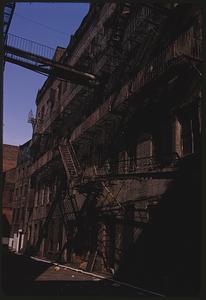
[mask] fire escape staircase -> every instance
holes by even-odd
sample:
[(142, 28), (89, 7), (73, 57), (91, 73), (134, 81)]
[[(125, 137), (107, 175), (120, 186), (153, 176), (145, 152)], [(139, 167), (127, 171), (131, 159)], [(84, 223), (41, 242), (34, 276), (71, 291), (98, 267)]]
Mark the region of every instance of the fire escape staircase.
[(59, 150), (66, 173), (67, 177), (69, 181), (70, 182), (74, 180), (81, 180), (81, 174), (82, 174), (81, 170), (80, 165), (73, 147), (70, 141), (65, 143), (61, 143), (59, 146)]
[(60, 202), (59, 206), (65, 229), (67, 238), (66, 242), (63, 247), (60, 251), (58, 259), (61, 260), (61, 256), (64, 250), (69, 242), (69, 235), (71, 240), (70, 229), (68, 223), (68, 214), (71, 213), (71, 208), (73, 213), (73, 218), (75, 222), (75, 230), (73, 234), (72, 239), (74, 239), (78, 232), (78, 224), (80, 213), (75, 194), (75, 186), (81, 182), (82, 178), (82, 173), (79, 162), (74, 149), (70, 141), (64, 141), (59, 144), (59, 150), (61, 158), (63, 163), (67, 178), (68, 191), (65, 198)]
[(67, 201), (68, 201), (71, 201), (70, 202), (74, 215), (76, 221), (78, 219), (79, 211), (74, 191), (77, 184), (81, 183), (82, 177), (82, 173), (79, 162), (74, 149), (70, 141), (66, 141), (59, 144), (59, 150), (64, 167), (67, 177), (67, 183), (68, 187), (67, 200), (62, 202), (62, 210), (66, 211), (70, 209), (66, 207), (65, 207)]

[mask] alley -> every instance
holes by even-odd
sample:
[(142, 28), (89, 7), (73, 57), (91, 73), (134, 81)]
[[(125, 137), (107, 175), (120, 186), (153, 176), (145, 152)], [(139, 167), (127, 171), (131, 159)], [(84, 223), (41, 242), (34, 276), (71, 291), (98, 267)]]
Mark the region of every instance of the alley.
[(3, 36), (4, 44), (2, 53), (4, 80), (2, 148), (2, 244), (5, 249), (3, 256), (3, 289), (7, 296), (98, 296), (137, 297), (141, 296), (198, 297), (201, 292), (201, 278), (202, 256), (201, 247), (202, 199), (202, 152), (201, 148), (203, 96), (202, 88), (203, 68), (203, 9), (200, 4), (181, 1), (123, 1), (99, 1), (79, 3), (56, 3), (9, 2), (4, 8)]
[(3, 290), (6, 296), (30, 296), (35, 295), (52, 296), (56, 296), (60, 295), (64, 296), (68, 295), (73, 296), (82, 296), (86, 295), (91, 296), (128, 296), (126, 295), (136, 296), (147, 295), (147, 293), (143, 291), (116, 283), (106, 279), (102, 279), (65, 268), (56, 266), (50, 263), (40, 261), (20, 255), (5, 252), (3, 255)]

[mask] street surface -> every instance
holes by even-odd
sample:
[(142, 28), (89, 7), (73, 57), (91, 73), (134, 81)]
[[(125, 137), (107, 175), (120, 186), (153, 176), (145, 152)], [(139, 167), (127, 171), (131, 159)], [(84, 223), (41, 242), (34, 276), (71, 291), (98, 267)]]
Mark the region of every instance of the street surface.
[(85, 295), (94, 296), (137, 296), (148, 295), (145, 293), (140, 290), (117, 283), (106, 279), (102, 279), (65, 268), (54, 265), (53, 264), (35, 260), (31, 258), (11, 253), (3, 253), (2, 262), (2, 274), (3, 284), (2, 288), (5, 295), (12, 296), (31, 296), (35, 295), (52, 296), (87, 296)]

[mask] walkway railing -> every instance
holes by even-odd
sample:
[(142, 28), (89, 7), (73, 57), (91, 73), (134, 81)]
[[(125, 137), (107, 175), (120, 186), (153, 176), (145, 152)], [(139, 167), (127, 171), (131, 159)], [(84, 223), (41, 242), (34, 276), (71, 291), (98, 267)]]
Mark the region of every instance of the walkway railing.
[(6, 46), (8, 46), (20, 49), (24, 51), (32, 53), (46, 58), (51, 59), (53, 58), (55, 53), (55, 49), (47, 46), (30, 40), (17, 36), (13, 34), (8, 34), (7, 37), (6, 42)]
[(88, 168), (84, 171), (84, 177), (86, 178), (90, 177), (94, 179), (99, 177), (110, 176), (117, 176), (129, 174), (139, 174), (151, 172), (159, 172), (168, 170), (172, 170), (177, 167), (179, 159), (179, 155), (176, 153), (171, 153), (171, 154), (156, 156), (152, 156), (133, 159), (133, 158), (128, 159), (109, 162), (109, 161), (105, 162), (101, 167), (96, 166), (92, 166)]
[(41, 44), (13, 35), (9, 35), (7, 39), (4, 47), (5, 55), (5, 61), (7, 61), (38, 72), (48, 75), (52, 75), (60, 79), (69, 80), (76, 83), (84, 85), (91, 86), (99, 84), (96, 80), (95, 76), (86, 72), (82, 72), (66, 64), (64, 64), (59, 61), (64, 49), (58, 48), (55, 50), (51, 48)]
[[(21, 50), (31, 54), (46, 58), (52, 60), (54, 57), (55, 53), (55, 49), (39, 43), (20, 37), (13, 34), (8, 34), (5, 42), (5, 46), (7, 47), (11, 47), (17, 49), (21, 49)], [(39, 63), (30, 59), (27, 59), (23, 57), (11, 53), (5, 52), (5, 56), (22, 62), (31, 64), (37, 67)]]
[(197, 60), (201, 60), (202, 56), (202, 47), (201, 40), (194, 39), (193, 32), (193, 27), (191, 27), (190, 30), (186, 31), (167, 47), (161, 51), (159, 55), (156, 57), (141, 70), (137, 73), (135, 77), (127, 82), (121, 89), (117, 97), (116, 97), (115, 93), (109, 96), (104, 103), (73, 131), (71, 138), (72, 141), (74, 141), (91, 128), (98, 122), (106, 116), (111, 110), (111, 106), (114, 102), (113, 106), (117, 107), (131, 96), (136, 95), (152, 81), (156, 80), (166, 72), (173, 66), (177, 66), (186, 57)]

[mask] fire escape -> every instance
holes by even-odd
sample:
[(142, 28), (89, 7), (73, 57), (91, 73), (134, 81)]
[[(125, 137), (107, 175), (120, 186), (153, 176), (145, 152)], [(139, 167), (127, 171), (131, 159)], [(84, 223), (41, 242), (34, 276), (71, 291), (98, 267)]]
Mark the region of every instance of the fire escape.
[[(124, 211), (124, 208), (118, 200), (118, 195), (122, 187), (121, 185), (117, 195), (113, 195), (107, 182), (111, 174), (105, 173), (102, 175), (98, 174), (98, 170), (94, 167), (94, 176), (85, 178), (80, 170), (80, 166), (74, 152), (74, 150), (70, 142), (65, 145), (60, 145), (59, 149), (61, 154), (62, 160), (67, 174), (68, 182), (70, 181), (70, 192), (75, 186), (71, 187), (72, 182), (75, 182), (77, 188), (82, 193), (88, 194), (91, 190), (96, 191), (95, 197), (103, 196), (107, 198), (112, 205), (112, 206), (118, 206), (120, 211)], [(111, 72), (113, 59), (114, 58), (120, 61), (120, 51), (125, 29), (128, 23), (128, 17), (130, 16), (132, 8), (132, 4), (125, 1), (125, 5), (121, 6), (116, 20), (109, 44), (109, 50), (107, 47), (105, 55), (109, 55), (110, 63), (108, 66), (108, 56), (105, 62), (106, 69), (103, 64), (101, 69), (107, 72)], [(142, 35), (139, 34), (139, 39), (141, 39), (141, 51), (146, 53), (149, 49), (150, 54), (152, 51), (152, 47), (157, 39), (160, 25), (165, 16), (156, 23), (153, 24), (150, 18), (145, 18), (144, 22), (152, 23), (152, 29), (148, 38), (142, 31)], [(139, 171), (138, 167), (132, 169), (135, 176), (141, 179), (149, 176), (153, 176), (155, 172), (152, 172), (157, 168), (154, 159), (149, 158)], [(92, 271), (99, 250), (98, 248), (91, 251), (87, 267), (87, 270)], [(83, 210), (81, 209), (77, 215), (80, 219)], [(118, 178), (118, 172), (112, 175), (113, 178)], [(117, 63), (113, 70), (117, 69), (120, 73), (120, 69), (117, 68), (118, 64)], [(108, 267), (107, 262), (105, 257), (104, 262), (107, 269)], [(131, 172), (123, 175), (131, 176)], [(70, 196), (70, 200), (75, 197), (74, 195)], [(173, 163), (177, 160), (175, 157)], [(110, 54), (106, 54), (108, 50)], [(88, 199), (84, 200), (88, 202)], [(77, 228), (76, 235), (78, 232)], [(159, 171), (155, 173), (160, 173)]]
[[(106, 197), (113, 206), (117, 206), (120, 210), (124, 211), (124, 208), (118, 200), (118, 195), (122, 187), (121, 185), (117, 195), (113, 195), (107, 183), (109, 177), (118, 178), (119, 174), (118, 173), (110, 173), (98, 174), (98, 170), (94, 168), (94, 175), (92, 179), (84, 177), (79, 163), (73, 147), (70, 140), (59, 145), (59, 150), (64, 167), (67, 175), (68, 191), (66, 198), (66, 201), (60, 201), (61, 205), (61, 212), (66, 232), (69, 234), (68, 218), (64, 212), (68, 210), (65, 205), (71, 204), (75, 220), (76, 229), (71, 239), (74, 239), (78, 233), (78, 224), (88, 201), (89, 201), (87, 196), (84, 204), (81, 209), (77, 206), (77, 202), (75, 198), (75, 190), (79, 190), (80, 193), (87, 195), (93, 193), (93, 201), (100, 196)], [(115, 68), (108, 68), (104, 69), (104, 63), (100, 69), (107, 72), (113, 70), (117, 70), (118, 73), (122, 71), (118, 67), (118, 63), (115, 67), (113, 64), (114, 58), (121, 63), (120, 52), (122, 45), (125, 27), (127, 27), (132, 8), (132, 4), (129, 2), (125, 2), (125, 4), (120, 6), (120, 10), (115, 21), (115, 25), (111, 37), (109, 44), (109, 48), (106, 49), (105, 54), (107, 58), (105, 62), (108, 64), (108, 54), (110, 61), (110, 66)], [(158, 37), (158, 33), (160, 29), (160, 25), (165, 16), (156, 23), (152, 21), (152, 15), (144, 17), (144, 22), (151, 23), (150, 34), (147, 36), (144, 32), (145, 23), (142, 25), (142, 32), (133, 32), (133, 38), (138, 34), (138, 41), (140, 45), (139, 49), (142, 54), (146, 52), (150, 54), (152, 51), (152, 47), (155, 43)], [(153, 176), (155, 172), (152, 172), (158, 167), (155, 164), (154, 159), (147, 159), (145, 165), (140, 168), (133, 168), (133, 172), (138, 179), (146, 178), (149, 176)], [(88, 263), (87, 270), (91, 271), (94, 265), (99, 249), (95, 249), (90, 255)], [(69, 242), (68, 240), (60, 252), (60, 257)], [(132, 172), (124, 174), (128, 177)], [(141, 64), (142, 57), (138, 63)], [(104, 260), (106, 267), (108, 263)]]
[[(61, 61), (55, 59), (55, 50), (46, 46), (8, 33), (9, 20), (5, 25), (5, 42), (4, 49), (5, 53), (4, 57), (5, 61), (16, 64), (23, 67), (39, 73), (51, 76), (57, 78), (71, 81), (71, 82), (91, 88), (99, 84), (97, 77), (90, 73), (84, 72), (70, 66), (66, 65)], [(34, 255), (38, 253), (41, 244), (48, 232), (48, 227), (56, 208), (58, 207), (63, 219), (63, 221), (67, 233), (69, 229), (67, 222), (65, 219), (65, 212), (69, 209), (66, 207), (69, 201), (72, 206), (75, 218), (76, 220), (78, 217), (78, 209), (75, 197), (71, 192), (66, 195), (66, 202), (62, 192), (63, 186), (57, 184), (53, 191), (53, 198), (46, 218), (40, 229), (38, 239), (34, 248), (30, 249), (29, 253)], [(75, 154), (71, 145), (72, 144), (63, 144), (58, 147), (63, 161), (67, 176), (69, 177), (69, 180), (74, 179), (76, 180), (79, 175), (79, 168), (77, 160), (75, 160)], [(73, 189), (73, 180), (71, 185), (69, 183), (69, 189)]]
[[(133, 175), (141, 179), (150, 176), (157, 176), (161, 171), (155, 172), (157, 165), (154, 158), (146, 158), (145, 163), (134, 166), (130, 171), (120, 175), (118, 171), (102, 172), (95, 169), (93, 178), (86, 178), (83, 173), (73, 146), (71, 141), (63, 141), (58, 147), (60, 155), (65, 171), (67, 179), (67, 191), (66, 195), (62, 195), (62, 188), (61, 184), (56, 187), (50, 208), (47, 216), (40, 232), (39, 238), (35, 247), (35, 253), (37, 253), (43, 239), (46, 235), (49, 223), (56, 208), (58, 206), (60, 211), (67, 236), (67, 240), (60, 252), (60, 257), (70, 240), (69, 236), (70, 230), (68, 223), (68, 215), (66, 212), (72, 207), (76, 230), (73, 234), (72, 239), (78, 234), (78, 224), (86, 206), (84, 203), (82, 208), (78, 207), (74, 191), (78, 190), (83, 194), (93, 194), (93, 199), (98, 197), (106, 191), (109, 199), (119, 207), (119, 209), (124, 209), (118, 199), (118, 195), (113, 195), (107, 184), (108, 178), (113, 178), (127, 177)], [(126, 58), (129, 54), (129, 51), (139, 51), (132, 62), (136, 68), (140, 68), (144, 64), (148, 62), (155, 44), (158, 39), (160, 30), (165, 18), (165, 13), (160, 14), (158, 18), (156, 16), (156, 8), (152, 6), (145, 10), (139, 9), (130, 22), (129, 18), (133, 12), (133, 2), (126, 1), (125, 3), (120, 5), (118, 13), (114, 21), (114, 28), (109, 42), (104, 54), (99, 63), (96, 74), (102, 73), (111, 74), (115, 81), (120, 81), (121, 75), (128, 68)], [(91, 87), (99, 84), (97, 76), (66, 65), (61, 61), (54, 61), (54, 50), (45, 46), (12, 35), (8, 35), (5, 45), (5, 60), (38, 72)], [(89, 269), (92, 269), (96, 258), (98, 249), (92, 254), (89, 261)], [(110, 94), (113, 86), (117, 87), (123, 83), (115, 82), (111, 80), (111, 87), (109, 82), (107, 88)], [(119, 127), (120, 132), (126, 121), (127, 116), (123, 117)], [(130, 41), (132, 50), (126, 50), (126, 44)], [(115, 103), (114, 99), (111, 112), (116, 113), (113, 109)], [(178, 159), (176, 156), (172, 162), (176, 164)], [(129, 37), (124, 39), (125, 31), (130, 31), (125, 36)], [(86, 196), (85, 203), (89, 199)], [(123, 50), (123, 56), (120, 55)], [(147, 27), (147, 32), (144, 31)]]

